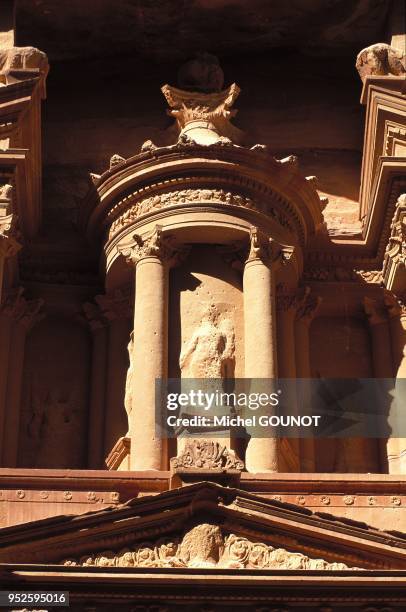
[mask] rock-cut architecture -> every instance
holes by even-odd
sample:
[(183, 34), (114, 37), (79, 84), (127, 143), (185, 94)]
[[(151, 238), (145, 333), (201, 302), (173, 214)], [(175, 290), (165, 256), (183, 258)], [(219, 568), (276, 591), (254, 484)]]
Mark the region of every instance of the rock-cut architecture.
[[(226, 391), (236, 379), (386, 379), (399, 387), (406, 376), (406, 35), (404, 2), (375, 0), (295, 3), (157, 2), (58, 3), (3, 0), (0, 17), (0, 591), (68, 591), (73, 611), (200, 612), (393, 611), (406, 609), (406, 432), (400, 427), (376, 437), (299, 437), (246, 436), (236, 427), (226, 427), (220, 435), (166, 437), (156, 425), (157, 379), (200, 380), (207, 390), (214, 382)], [(292, 386), (289, 401), (294, 414), (302, 415), (311, 400)], [(23, 610), (25, 604), (12, 604), (6, 609)]]

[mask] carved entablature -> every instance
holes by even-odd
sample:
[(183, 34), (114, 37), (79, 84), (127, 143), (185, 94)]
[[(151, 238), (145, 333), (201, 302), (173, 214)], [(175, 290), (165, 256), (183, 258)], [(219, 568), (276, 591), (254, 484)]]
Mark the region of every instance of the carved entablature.
[(65, 565), (74, 565), (108, 567), (208, 568), (243, 569), (261, 570), (265, 569), (294, 570), (341, 570), (356, 569), (339, 562), (330, 563), (323, 559), (310, 557), (298, 552), (294, 552), (233, 534), (224, 534), (222, 528), (212, 523), (200, 523), (185, 532), (183, 537), (162, 538), (154, 542), (144, 542), (132, 547), (128, 547), (119, 551), (101, 551), (100, 553), (85, 555), (78, 559), (71, 558), (61, 561)]
[[(176, 144), (160, 147), (147, 140), (140, 153), (126, 160), (115, 155), (107, 171), (94, 178), (94, 186), (83, 203), (81, 214), (81, 222), (90, 240), (94, 243), (104, 238), (108, 269), (118, 255), (119, 248), (134, 234), (145, 235), (154, 224), (171, 225), (171, 232), (188, 227), (216, 226), (222, 231), (226, 222), (231, 230), (223, 244), (242, 239), (251, 226), (256, 226), (283, 244), (303, 247), (311, 237), (325, 230), (322, 212), (324, 205), (318, 194), (313, 181), (307, 180), (300, 170), (297, 159), (292, 155), (278, 161), (262, 146), (247, 148), (234, 144), (223, 134), (210, 144), (201, 144), (188, 133), (182, 132)], [(217, 106), (205, 110), (199, 106), (194, 107), (190, 124), (182, 115), (181, 123), (187, 127), (192, 124), (199, 130), (204, 130), (200, 121), (213, 121), (219, 130), (218, 122), (226, 121), (229, 112), (228, 107), (238, 90), (230, 88), (223, 102), (219, 102), (224, 92), (209, 94), (185, 92), (185, 96), (217, 96)], [(175, 111), (184, 112), (174, 107), (179, 103), (178, 92), (169, 87), (167, 93)], [(192, 241), (199, 241), (196, 231)]]

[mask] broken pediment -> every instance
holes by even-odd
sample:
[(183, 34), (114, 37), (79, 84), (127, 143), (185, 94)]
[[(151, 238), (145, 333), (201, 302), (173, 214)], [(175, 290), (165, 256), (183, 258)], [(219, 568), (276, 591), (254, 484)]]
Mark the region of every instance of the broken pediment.
[(356, 522), (310, 511), (305, 508), (250, 494), (244, 491), (211, 483), (202, 482), (151, 496), (133, 499), (120, 506), (77, 516), (61, 516), (6, 528), (0, 530), (0, 562), (53, 564), (98, 567), (201, 568), (251, 570), (305, 570), (406, 569), (406, 535), (382, 532)]

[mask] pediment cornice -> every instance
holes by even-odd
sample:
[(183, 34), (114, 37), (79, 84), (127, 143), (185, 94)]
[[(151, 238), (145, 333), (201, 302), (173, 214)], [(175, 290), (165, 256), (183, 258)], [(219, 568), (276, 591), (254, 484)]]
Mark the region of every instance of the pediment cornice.
[[(132, 563), (134, 567), (143, 563), (160, 563), (165, 555), (173, 557), (168, 566), (191, 567), (193, 555), (185, 562), (185, 540), (190, 543), (190, 532), (203, 534), (206, 527), (193, 532), (199, 525), (212, 525), (209, 531), (219, 543), (216, 564), (223, 563), (222, 567), (231, 567), (230, 553), (223, 557), (230, 544), (244, 548), (246, 561), (253, 550), (261, 553), (266, 567), (281, 568), (277, 559), (289, 569), (294, 566), (298, 569), (334, 569), (330, 564), (343, 564), (348, 567), (389, 569), (406, 567), (406, 539), (400, 534), (382, 532), (352, 521), (314, 513), (302, 507), (262, 498), (239, 490), (208, 483), (200, 483), (148, 497), (131, 500), (122, 506), (74, 517), (57, 517), (0, 530), (0, 561), (24, 563), (61, 563), (65, 561), (80, 564), (87, 555), (93, 565)], [(257, 567), (251, 561), (245, 568)]]

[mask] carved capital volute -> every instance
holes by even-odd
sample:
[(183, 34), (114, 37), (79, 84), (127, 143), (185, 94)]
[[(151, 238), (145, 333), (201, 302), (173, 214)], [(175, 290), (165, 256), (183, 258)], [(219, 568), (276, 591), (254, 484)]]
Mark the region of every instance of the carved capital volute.
[(163, 234), (161, 226), (157, 225), (151, 234), (144, 238), (136, 234), (133, 235), (133, 242), (128, 245), (123, 246), (118, 248), (120, 252), (126, 259), (127, 263), (131, 264), (136, 266), (139, 262), (148, 258), (155, 258), (169, 266), (177, 265), (186, 253), (188, 249), (178, 249), (172, 243), (172, 241)]
[(248, 257), (246, 261), (246, 264), (253, 262), (261, 262), (268, 266), (275, 264), (281, 259), (281, 249), (279, 244), (271, 238), (265, 235), (256, 227), (251, 227), (250, 232)]

